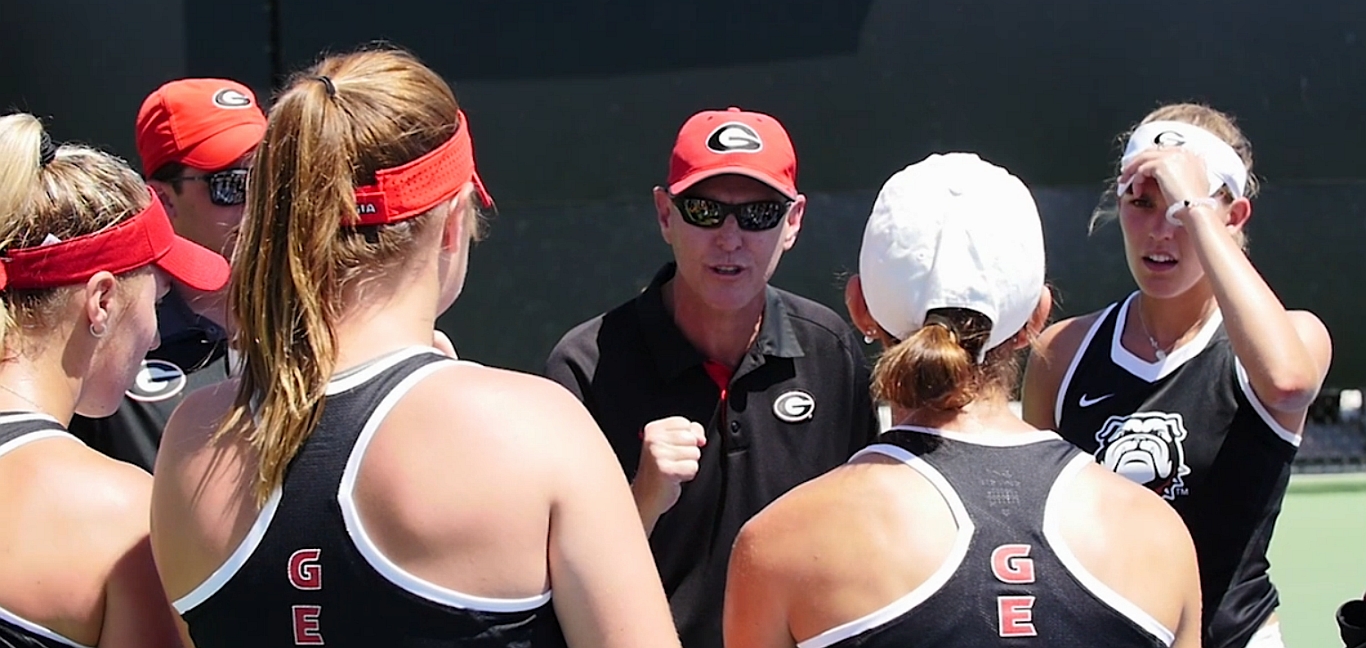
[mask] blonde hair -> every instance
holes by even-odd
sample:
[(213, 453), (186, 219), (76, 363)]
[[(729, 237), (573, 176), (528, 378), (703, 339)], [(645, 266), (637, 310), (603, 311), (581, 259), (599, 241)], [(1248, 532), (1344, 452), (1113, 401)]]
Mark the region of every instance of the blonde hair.
[[(31, 114), (15, 113), (0, 118), (0, 250), (36, 247), (52, 236), (63, 240), (98, 232), (140, 212), (150, 204), (151, 198), (146, 185), (124, 160), (88, 147), (68, 144), (53, 147), (40, 121)], [(63, 287), (37, 290), (4, 290), (0, 302), (0, 348), (9, 349), (9, 333), (18, 326), (40, 328), (50, 327), (64, 291)], [(50, 160), (43, 160), (45, 152), (51, 155)]]
[(375, 183), (375, 171), (404, 165), (451, 139), (457, 128), (457, 102), (446, 81), (407, 52), (384, 49), (331, 56), (294, 77), (272, 107), (264, 140), (257, 151), (228, 296), (229, 311), (239, 328), (235, 342), (245, 361), (235, 402), (218, 435), (242, 434), (256, 453), (258, 464), (254, 493), (262, 503), (282, 481), (286, 468), (320, 421), (325, 388), (337, 359), (336, 323), (344, 308), (345, 289), (359, 280), (401, 266), (434, 228), (436, 208), (421, 216), (388, 225), (354, 227), (356, 187)]
[[(1137, 124), (1119, 137), (1120, 148), (1124, 147), (1135, 130), (1145, 124), (1156, 121), (1174, 121), (1188, 123), (1210, 132), (1231, 146), (1241, 159), (1248, 172), (1248, 180), (1244, 196), (1250, 199), (1256, 196), (1260, 187), (1260, 182), (1253, 174), (1253, 154), (1250, 142), (1236, 124), (1236, 120), (1232, 116), (1205, 105), (1190, 103), (1176, 103), (1162, 106), (1149, 113)], [(1119, 212), (1115, 186), (1112, 182), (1101, 202), (1093, 212), (1088, 231), (1094, 232), (1097, 227), (1115, 218)], [(1225, 186), (1217, 195), (1228, 205), (1234, 199)], [(1246, 236), (1238, 240), (1246, 250)]]
[(990, 337), (991, 321), (981, 313), (966, 309), (947, 308), (932, 310), (928, 315), (926, 324), (905, 339), (897, 342), (886, 350), (877, 361), (872, 376), (873, 397), (909, 410), (957, 411), (992, 391), (1008, 394), (1014, 390), (1019, 371), (1019, 353), (1009, 341), (987, 351), (981, 363), (976, 360)]

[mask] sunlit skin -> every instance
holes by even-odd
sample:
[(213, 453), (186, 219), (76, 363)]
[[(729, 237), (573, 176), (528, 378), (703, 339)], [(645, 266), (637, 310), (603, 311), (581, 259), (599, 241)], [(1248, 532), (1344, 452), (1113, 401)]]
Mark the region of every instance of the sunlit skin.
[[(1127, 266), (1140, 290), (1138, 307), (1129, 311), (1130, 323), (1125, 328), (1125, 347), (1142, 352), (1150, 351), (1154, 342), (1168, 352), (1199, 333), (1199, 326), (1191, 326), (1190, 322), (1203, 322), (1214, 308), (1212, 287), (1206, 278), (1189, 231), (1183, 226), (1167, 219), (1165, 215), (1170, 203), (1155, 182), (1140, 177), (1134, 184), (1130, 192), (1120, 198), (1119, 222), (1124, 241)], [(1228, 223), (1236, 213), (1243, 216), (1241, 220), (1227, 226), (1231, 236), (1237, 236), (1250, 211), (1250, 202), (1241, 198), (1234, 207), (1221, 200), (1216, 208), (1201, 208), (1215, 213), (1211, 215)]]
[[(1208, 186), (1203, 159), (1192, 152), (1177, 148), (1157, 148), (1140, 153), (1121, 171), (1120, 182), (1133, 181), (1132, 189), (1119, 199), (1119, 220), (1124, 240), (1127, 265), (1140, 291), (1136, 307), (1130, 309), (1120, 340), (1125, 348), (1150, 363), (1193, 339), (1216, 308), (1222, 311), (1225, 327), (1237, 355), (1246, 367), (1252, 387), (1280, 425), (1297, 432), (1303, 428), (1304, 411), (1325, 374), (1332, 351), (1325, 329), (1312, 313), (1285, 310), (1240, 250), (1244, 229), (1253, 212), (1248, 198), (1231, 199), (1225, 187), (1207, 202)], [(1060, 366), (1045, 360), (1030, 363), (1034, 379), (1026, 379), (1025, 416), (1039, 425), (1050, 425)], [(1079, 332), (1094, 320), (1095, 315), (1060, 323), (1044, 335), (1042, 346), (1051, 346), (1055, 335), (1064, 335), (1068, 342), (1042, 356), (1070, 357), (1074, 347), (1080, 344)], [(1168, 219), (1169, 206), (1191, 200), (1195, 207), (1174, 209)]]
[[(804, 196), (797, 195), (781, 225), (765, 231), (743, 231), (733, 215), (728, 215), (720, 228), (709, 229), (687, 224), (666, 192), (657, 187), (654, 197), (661, 234), (672, 249), (677, 268), (676, 276), (664, 286), (665, 302), (685, 336), (709, 358), (734, 366), (753, 340), (763, 313), (765, 289), (783, 254), (795, 244), (800, 229), (806, 201)], [(740, 175), (723, 175), (701, 181), (683, 192), (684, 196), (705, 198), (733, 204), (761, 201), (787, 201), (786, 197), (764, 183)]]
[(63, 289), (71, 292), (58, 323), (33, 334), (11, 330), (6, 336), (6, 351), (13, 356), (0, 367), (0, 384), (6, 388), (0, 396), (19, 397), (25, 405), (17, 410), (39, 409), (66, 425), (74, 412), (89, 417), (105, 417), (117, 410), (125, 391), (132, 385), (146, 353), (160, 345), (156, 304), (169, 290), (170, 281), (161, 270), (151, 269), (116, 278), (108, 272), (98, 272), (83, 285)]
[(91, 369), (82, 385), (76, 411), (84, 416), (97, 417), (109, 416), (119, 407), (125, 392), (133, 383), (146, 353), (157, 348), (160, 343), (156, 306), (171, 288), (170, 278), (161, 270), (152, 270), (123, 277), (119, 295), (127, 299), (121, 310), (100, 328), (107, 331), (99, 341)]
[[(84, 645), (165, 647), (181, 645), (166, 599), (157, 586), (156, 573), (147, 539), (150, 480), (144, 470), (106, 457), (73, 440), (60, 438), (38, 440), (6, 454), (0, 477), (1, 504), (13, 514), (8, 528), (29, 530), (20, 534), (0, 534), (0, 543), (13, 559), (1, 566), (0, 581), (26, 584), (10, 590), (0, 603), (5, 609)], [(95, 418), (113, 414), (136, 375), (145, 353), (159, 344), (155, 302), (169, 290), (169, 280), (160, 270), (152, 269), (115, 277), (107, 271), (98, 272), (83, 284), (61, 288), (68, 293), (58, 319), (42, 329), (11, 330), (4, 340), (11, 359), (0, 365), (0, 410), (12, 412), (41, 411), (65, 425), (75, 412)]]

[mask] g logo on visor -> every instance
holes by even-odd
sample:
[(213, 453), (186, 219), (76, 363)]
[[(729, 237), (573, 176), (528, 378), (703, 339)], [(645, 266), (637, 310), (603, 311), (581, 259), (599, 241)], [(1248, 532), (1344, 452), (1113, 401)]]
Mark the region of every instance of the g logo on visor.
[(790, 423), (797, 423), (811, 419), (814, 414), (815, 403), (814, 399), (809, 393), (799, 390), (792, 390), (781, 395), (774, 401), (773, 410), (775, 416), (781, 420)]
[(1174, 131), (1163, 131), (1154, 138), (1154, 143), (1160, 147), (1176, 147), (1186, 145), (1186, 139), (1181, 133)]
[(155, 359), (146, 359), (139, 370), (133, 384), (125, 393), (128, 398), (141, 402), (157, 402), (167, 400), (181, 393), (187, 384), (187, 376), (183, 369), (171, 362)]
[(706, 143), (707, 148), (716, 153), (756, 153), (762, 150), (763, 146), (762, 140), (754, 129), (745, 124), (737, 122), (727, 122), (716, 128), (708, 137)]

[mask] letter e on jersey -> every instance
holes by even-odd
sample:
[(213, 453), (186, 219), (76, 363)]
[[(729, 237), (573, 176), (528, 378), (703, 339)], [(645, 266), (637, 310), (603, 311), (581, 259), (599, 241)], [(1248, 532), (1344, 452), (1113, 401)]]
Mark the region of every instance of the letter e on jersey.
[(314, 605), (297, 605), (292, 607), (293, 615), (293, 624), (295, 645), (307, 646), (312, 645), (325, 645), (320, 630), (320, 623), (319, 619), (322, 607)]
[(999, 635), (1004, 638), (1017, 637), (1034, 637), (1038, 635), (1032, 620), (1032, 607), (1035, 600), (1035, 596), (1000, 596), (998, 601)]
[(290, 583), (297, 589), (303, 591), (314, 591), (322, 589), (322, 568), (319, 562), (321, 551), (317, 549), (302, 549), (293, 553), (289, 559), (288, 572)]

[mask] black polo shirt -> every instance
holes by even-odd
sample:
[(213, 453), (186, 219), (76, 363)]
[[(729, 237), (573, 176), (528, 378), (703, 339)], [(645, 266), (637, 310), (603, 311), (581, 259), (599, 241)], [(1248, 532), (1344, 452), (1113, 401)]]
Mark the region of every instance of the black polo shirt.
[(225, 332), (212, 321), (197, 315), (173, 289), (162, 301), (157, 310), (160, 346), (146, 355), (134, 383), (127, 391), (117, 411), (109, 417), (94, 419), (74, 415), (68, 430), (91, 447), (113, 458), (140, 466), (151, 472), (163, 429), (171, 414), (187, 393), (227, 378), (228, 372), (227, 345)]
[(725, 403), (703, 364), (706, 358), (688, 342), (664, 307), (661, 286), (674, 276), (675, 265), (665, 265), (642, 295), (569, 331), (557, 345), (547, 361), (547, 375), (577, 395), (603, 429), (629, 479), (634, 478), (641, 451), (640, 432), (648, 422), (678, 415), (706, 425), (707, 438), (696, 479), (684, 485), (679, 502), (659, 519), (649, 540), (685, 648), (720, 648), (725, 575), (731, 547), (742, 525), (762, 508), (793, 487), (838, 466), (875, 437), (878, 424), (869, 393), (869, 371), (854, 330), (824, 305), (768, 286), (764, 315), (756, 340), (729, 381)]

